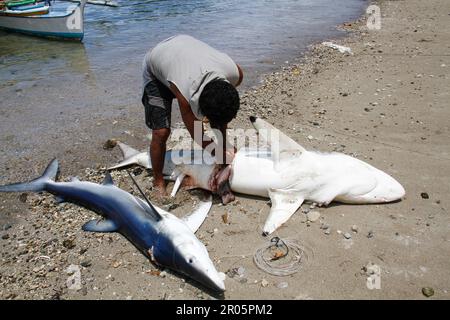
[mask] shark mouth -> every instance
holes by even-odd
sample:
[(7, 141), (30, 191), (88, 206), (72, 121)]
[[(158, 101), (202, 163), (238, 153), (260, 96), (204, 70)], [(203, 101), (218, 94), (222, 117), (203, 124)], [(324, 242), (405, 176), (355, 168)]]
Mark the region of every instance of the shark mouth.
[(221, 197), (222, 202), (224, 205), (229, 203), (235, 200), (235, 197), (231, 190), (231, 188), (229, 182), (229, 178), (231, 177), (232, 171), (231, 165), (227, 165), (227, 166), (219, 170), (215, 175), (214, 183), (217, 191), (216, 190), (217, 194)]

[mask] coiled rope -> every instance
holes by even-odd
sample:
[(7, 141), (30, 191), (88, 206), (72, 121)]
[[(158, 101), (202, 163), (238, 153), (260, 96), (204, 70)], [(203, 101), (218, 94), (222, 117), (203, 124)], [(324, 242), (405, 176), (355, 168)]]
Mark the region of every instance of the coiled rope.
[(302, 266), (302, 262), (307, 261), (307, 255), (305, 251), (297, 241), (288, 239), (283, 240), (278, 237), (275, 237), (270, 240), (270, 244), (258, 249), (254, 255), (254, 264), (260, 269), (270, 274), (278, 276), (287, 276), (298, 272)]

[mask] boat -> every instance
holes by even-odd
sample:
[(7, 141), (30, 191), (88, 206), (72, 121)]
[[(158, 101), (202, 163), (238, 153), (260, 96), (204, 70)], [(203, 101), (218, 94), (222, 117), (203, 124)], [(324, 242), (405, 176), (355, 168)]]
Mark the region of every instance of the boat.
[(33, 5), (21, 6), (15, 7), (1, 11), (2, 14), (9, 16), (30, 16), (48, 14), (50, 6), (39, 3), (40, 4)]
[(26, 5), (33, 4), (37, 1), (35, 0), (13, 0), (9, 1), (6, 1), (5, 5), (9, 8), (13, 8), (14, 7)]
[(43, 37), (74, 40), (81, 41), (84, 35), (84, 8), (87, 0), (80, 0), (78, 4), (74, 7), (70, 7), (65, 11), (54, 10), (51, 7), (49, 12), (45, 14), (25, 16), (23, 15), (16, 15), (8, 13), (7, 10), (0, 11), (0, 29), (3, 29), (7, 31), (18, 32)]
[[(112, 0), (87, 0), (87, 4), (100, 5), (112, 7), (118, 7), (119, 5), (116, 1)], [(61, 1), (77, 2), (80, 0), (63, 0)]]

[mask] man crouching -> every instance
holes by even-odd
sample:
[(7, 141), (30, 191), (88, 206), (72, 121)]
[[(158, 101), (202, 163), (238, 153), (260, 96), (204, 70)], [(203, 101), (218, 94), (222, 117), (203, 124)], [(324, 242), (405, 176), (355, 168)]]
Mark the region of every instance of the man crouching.
[(183, 121), (192, 138), (204, 149), (213, 141), (203, 141), (203, 125), (201, 137), (194, 136), (195, 121), (200, 121), (206, 116), (212, 128), (220, 131), (222, 135), (222, 159), (216, 159), (217, 163), (224, 164), (232, 158), (235, 150), (227, 149), (226, 136), (227, 125), (236, 115), (239, 108), (239, 97), (236, 87), (242, 82), (243, 76), (242, 69), (227, 55), (188, 35), (177, 35), (162, 41), (145, 55), (143, 69), (144, 90), (142, 100), (144, 106), (146, 124), (152, 131), (152, 139), (150, 147), (150, 154), (154, 177), (154, 186), (160, 195), (166, 195), (165, 182), (163, 178), (163, 171), (166, 143), (171, 133), (171, 109), (173, 97), (177, 99)]

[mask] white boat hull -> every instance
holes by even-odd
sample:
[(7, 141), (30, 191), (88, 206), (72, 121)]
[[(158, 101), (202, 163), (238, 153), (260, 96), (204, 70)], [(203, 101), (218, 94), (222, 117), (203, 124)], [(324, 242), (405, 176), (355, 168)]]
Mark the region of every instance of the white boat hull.
[(86, 0), (81, 0), (80, 4), (70, 12), (64, 15), (53, 15), (52, 13), (38, 16), (10, 16), (0, 13), (0, 28), (9, 31), (24, 33), (39, 36), (55, 38), (59, 38), (77, 40), (82, 40), (84, 35), (84, 27), (83, 23), (84, 7), (86, 3)]

